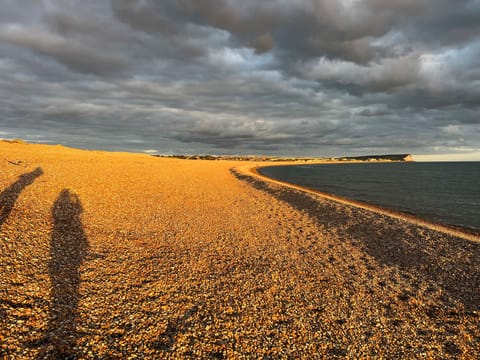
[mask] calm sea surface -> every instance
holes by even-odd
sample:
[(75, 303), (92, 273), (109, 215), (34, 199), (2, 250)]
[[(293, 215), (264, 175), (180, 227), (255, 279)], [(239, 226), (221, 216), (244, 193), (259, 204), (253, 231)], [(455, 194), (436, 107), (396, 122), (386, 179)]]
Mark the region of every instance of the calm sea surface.
[(266, 167), (259, 170), (262, 174), (276, 179), (304, 186), (321, 191), (390, 208), (417, 215), (424, 218), (447, 224), (451, 224), (480, 230), (480, 162), (437, 162), (427, 163), (407, 162), (405, 163), (373, 163), (318, 165), (306, 165)]

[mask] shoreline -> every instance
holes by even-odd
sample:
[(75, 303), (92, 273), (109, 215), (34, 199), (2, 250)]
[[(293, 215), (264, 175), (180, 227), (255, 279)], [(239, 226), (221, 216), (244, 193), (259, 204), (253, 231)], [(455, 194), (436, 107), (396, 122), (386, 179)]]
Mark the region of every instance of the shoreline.
[(469, 308), (477, 310), (480, 305), (480, 275), (477, 260), (480, 255), (480, 243), (477, 236), (401, 213), (364, 204), (273, 179), (256, 173), (256, 167), (241, 167), (231, 170), (233, 175), (255, 188), (268, 194), (274, 198), (284, 202), (294, 209), (307, 215), (329, 236), (340, 237), (341, 241), (347, 241), (375, 258), (381, 263), (397, 266), (404, 271), (411, 272), (422, 278), (426, 278), (437, 284), (441, 284), (445, 291)]
[[(275, 179), (261, 174), (258, 170), (264, 167), (279, 166), (289, 166), (298, 165), (300, 164), (291, 164), (257, 165), (250, 167), (239, 167), (248, 173), (264, 180), (304, 192), (320, 196), (327, 199), (335, 201), (339, 203), (353, 206), (368, 210), (377, 213), (410, 222), (416, 225), (421, 226), (471, 241), (480, 242), (480, 231), (476, 229), (437, 222), (426, 219), (419, 216), (379, 205), (369, 203), (344, 197), (288, 182)], [(324, 163), (318, 163), (320, 166)]]

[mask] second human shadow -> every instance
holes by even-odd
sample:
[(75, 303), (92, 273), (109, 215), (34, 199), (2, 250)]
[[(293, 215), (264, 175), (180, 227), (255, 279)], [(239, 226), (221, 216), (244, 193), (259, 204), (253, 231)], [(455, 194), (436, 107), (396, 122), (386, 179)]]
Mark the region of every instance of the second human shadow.
[(83, 228), (81, 220), (82, 207), (79, 199), (76, 195), (65, 189), (61, 192), (52, 209), (52, 214), (54, 221), (54, 226), (50, 241), (51, 260), (49, 264), (49, 275), (51, 283), (51, 295), (48, 327), (43, 346), (39, 358), (58, 359), (76, 359), (75, 348), (78, 336), (77, 327), (79, 297), (79, 289), (81, 281), (80, 267), (85, 258), (88, 248), (88, 241)]
[(33, 183), (35, 179), (43, 174), (42, 168), (38, 167), (36, 169), (28, 173), (23, 174), (13, 183), (0, 194), (0, 228), (6, 220), (12, 211), (16, 201), (22, 192), (25, 188)]

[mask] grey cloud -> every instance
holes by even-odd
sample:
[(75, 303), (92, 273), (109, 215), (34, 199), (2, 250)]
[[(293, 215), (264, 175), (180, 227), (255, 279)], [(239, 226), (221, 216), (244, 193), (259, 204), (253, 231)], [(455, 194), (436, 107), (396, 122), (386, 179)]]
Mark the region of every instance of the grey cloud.
[(386, 106), (382, 105), (372, 105), (372, 106), (365, 108), (362, 109), (357, 112), (355, 112), (355, 115), (370, 117), (382, 116), (391, 114), (391, 111)]
[(372, 89), (380, 91), (387, 89), (401, 87), (413, 83), (417, 81), (420, 65), (417, 56), (415, 54), (397, 58), (386, 58), (379, 62), (373, 62), (366, 65), (359, 65), (353, 62), (338, 60), (331, 60), (323, 58), (311, 63), (309, 63), (300, 69), (305, 77), (317, 80), (326, 80), (335, 81), (342, 83), (360, 85)]
[(119, 19), (137, 29), (148, 32), (171, 33), (181, 33), (187, 23), (203, 25), (225, 30), (233, 35), (233, 40), (242, 45), (252, 47), (259, 53), (272, 49), (272, 44), (278, 42), (283, 49), (294, 50), (298, 56), (310, 56), (330, 54), (344, 54), (350, 58), (365, 58), (368, 44), (359, 40), (368, 36), (383, 34), (388, 30), (388, 25), (377, 19), (363, 23), (357, 14), (347, 14), (336, 1), (280, 1), (276, 0), (231, 2), (222, 0), (212, 1), (184, 0), (179, 2), (169, 1), (156, 2), (152, 1), (112, 0), (112, 8)]
[(122, 21), (137, 29), (140, 29), (147, 32), (161, 32), (170, 33), (175, 32), (181, 29), (180, 21), (177, 22), (173, 17), (172, 11), (175, 13), (175, 3), (170, 1), (160, 2), (151, 1), (121, 0), (111, 0), (111, 7), (117, 17)]
[(475, 0), (461, 0), (454, 3), (448, 0), (432, 1), (425, 1), (423, 7), (427, 9), (415, 17), (416, 21), (406, 18), (397, 21), (401, 23), (402, 29), (408, 36), (410, 41), (416, 42), (420, 41), (429, 46), (458, 46), (464, 44), (478, 36), (480, 28), (480, 3)]
[[(434, 32), (425, 28), (423, 24), (427, 22), (437, 31), (445, 34), (444, 41), (453, 33), (464, 34), (468, 32), (474, 34), (472, 27), (479, 14), (460, 7), (455, 7), (453, 20), (449, 18), (451, 3), (447, 1), (416, 1), (402, 0), (392, 1), (370, 0), (355, 2), (342, 2), (331, 0), (316, 1), (312, 0), (292, 1), (282, 1), (278, 0), (233, 2), (225, 0), (142, 1), (126, 0), (112, 0), (112, 8), (119, 19), (137, 29), (148, 32), (157, 32), (171, 35), (183, 33), (186, 24), (196, 24), (228, 31), (232, 36), (233, 44), (253, 47), (259, 53), (274, 49), (272, 44), (277, 44), (278, 54), (291, 61), (298, 57), (305, 60), (317, 57), (337, 58), (364, 64), (381, 56), (390, 50), (374, 44), (375, 40), (393, 31), (401, 31), (407, 35), (409, 42), (416, 42), (423, 37), (425, 42), (432, 41), (427, 37)], [(410, 29), (416, 29), (414, 35)]]
[(126, 59), (120, 54), (111, 54), (107, 52), (99, 52), (99, 49), (92, 49), (53, 34), (43, 33), (39, 31), (34, 32), (17, 29), (6, 30), (1, 31), (0, 40), (8, 42), (12, 44), (28, 48), (40, 54), (49, 56), (72, 69), (77, 71), (97, 74), (98, 73), (106, 73), (118, 70), (125, 65)]
[[(0, 41), (25, 48), (43, 56), (53, 59), (75, 71), (98, 74), (115, 72), (124, 67), (128, 61), (128, 57), (120, 49), (115, 47), (114, 43), (122, 35), (114, 25), (108, 22), (106, 17), (96, 13), (87, 14), (80, 12), (84, 8), (68, 6), (68, 1), (59, 7), (50, 7), (45, 4), (40, 12), (37, 4), (36, 16), (29, 21), (19, 21), (18, 17), (22, 18), (23, 9), (19, 6), (16, 14), (12, 14), (11, 18), (0, 25)], [(94, 6), (90, 10), (94, 11), (98, 8)], [(76, 10), (80, 13), (70, 13)]]
[(255, 50), (255, 52), (259, 54), (267, 52), (273, 48), (274, 42), (272, 35), (270, 33), (266, 33), (264, 34), (259, 36), (255, 39), (252, 41), (251, 45)]

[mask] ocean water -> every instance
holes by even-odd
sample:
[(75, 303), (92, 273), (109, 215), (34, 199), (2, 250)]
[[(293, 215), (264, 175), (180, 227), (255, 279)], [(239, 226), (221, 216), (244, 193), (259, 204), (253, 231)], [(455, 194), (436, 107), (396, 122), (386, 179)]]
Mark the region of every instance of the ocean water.
[(408, 213), (437, 222), (480, 230), (480, 162), (407, 162), (403, 163), (368, 163), (313, 165), (278, 166), (261, 168), (258, 172), (269, 177), (328, 193), (377, 205)]

